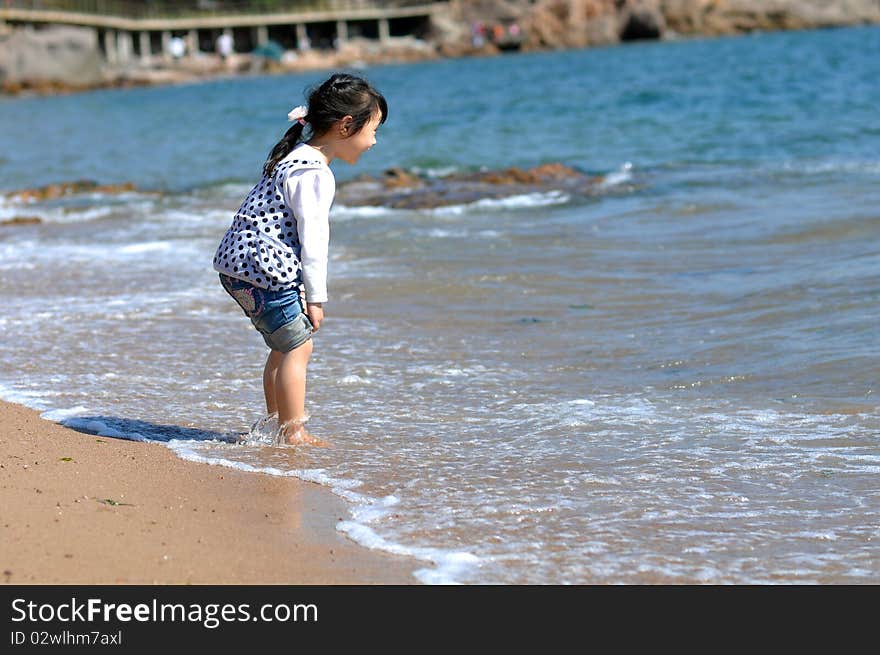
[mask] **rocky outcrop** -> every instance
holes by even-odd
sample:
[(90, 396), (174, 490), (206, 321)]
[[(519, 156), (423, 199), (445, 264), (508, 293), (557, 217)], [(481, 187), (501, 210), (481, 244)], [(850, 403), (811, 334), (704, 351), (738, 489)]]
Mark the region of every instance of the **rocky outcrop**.
[(3, 194), (7, 199), (21, 203), (26, 203), (51, 200), (78, 194), (87, 193), (116, 194), (135, 191), (137, 187), (132, 183), (128, 183), (109, 185), (100, 185), (93, 181), (87, 180), (80, 180), (67, 182), (51, 184), (40, 187), (7, 192)]
[(455, 38), (466, 51), (474, 32), (466, 27), (482, 24), (487, 25), (490, 45), (493, 28), (500, 26), (506, 31), (516, 23), (520, 37), (520, 48), (526, 50), (561, 49), (613, 44), (625, 39), (660, 38), (665, 30), (665, 21), (659, 5), (660, 0), (536, 0), (463, 0), (453, 8), (453, 22), (466, 28), (457, 31), (447, 30), (441, 33), (448, 49)]
[(82, 28), (58, 26), (41, 30), (10, 30), (0, 35), (0, 85), (7, 91), (38, 87), (52, 88), (89, 88), (105, 82), (102, 60), (94, 31)]
[(33, 225), (42, 223), (42, 219), (35, 216), (16, 216), (12, 218), (0, 220), (0, 226), (10, 226)]
[(398, 168), (389, 169), (379, 178), (364, 176), (339, 184), (336, 198), (339, 203), (350, 206), (380, 206), (401, 209), (427, 209), (446, 206), (468, 204), (486, 199), (497, 199), (537, 192), (559, 191), (581, 195), (595, 194), (601, 187), (602, 178), (592, 177), (559, 163), (552, 163), (530, 169), (510, 168), (501, 170), (460, 173), (439, 177), (428, 177)]
[(408, 37), (392, 37), (382, 44), (374, 39), (358, 38), (352, 38), (347, 40), (340, 46), (335, 54), (336, 66), (347, 66), (359, 64), (374, 64), (392, 60), (399, 62), (411, 62), (438, 58), (437, 48), (432, 44), (420, 39), (410, 36)]
[(880, 4), (871, 0), (767, 0), (760, 2), (753, 0), (662, 0), (662, 7), (669, 29), (682, 34), (700, 34), (715, 35), (764, 30), (779, 30), (829, 27), (880, 22)]
[(479, 22), (489, 25), (518, 23), (522, 28), (521, 46), (524, 51), (605, 45), (631, 40), (668, 38), (678, 35), (722, 35), (754, 31), (817, 28), (880, 22), (880, 4), (875, 0), (463, 0), (452, 7), (450, 17), (439, 21), (442, 29), (437, 33), (446, 53), (453, 53), (455, 43), (464, 55), (471, 49), (469, 26)]
[[(79, 180), (67, 182), (57, 183), (33, 188), (4, 192), (0, 192), (0, 196), (11, 202), (7, 205), (7, 209), (15, 209), (18, 204), (24, 210), (33, 203), (49, 201), (76, 195), (97, 193), (111, 195), (129, 192), (137, 190), (133, 183), (102, 185), (90, 180)], [(24, 213), (0, 220), (0, 227), (33, 225), (44, 222), (40, 217)]]
[[(605, 178), (588, 175), (561, 163), (550, 163), (527, 169), (513, 168), (455, 173), (443, 176), (429, 176), (398, 168), (387, 169), (380, 177), (363, 176), (339, 183), (335, 199), (341, 204), (351, 206), (378, 206), (401, 209), (428, 209), (453, 205), (468, 204), (486, 199), (497, 199), (537, 192), (559, 191), (570, 194), (588, 196), (606, 192)], [(89, 180), (78, 180), (1, 193), (3, 198), (22, 208), (22, 214), (0, 221), (0, 225), (27, 225), (41, 222), (40, 218), (26, 213), (28, 207), (34, 203), (51, 201), (86, 193), (111, 195), (136, 191), (140, 194), (152, 192), (138, 190), (132, 183), (101, 185)]]

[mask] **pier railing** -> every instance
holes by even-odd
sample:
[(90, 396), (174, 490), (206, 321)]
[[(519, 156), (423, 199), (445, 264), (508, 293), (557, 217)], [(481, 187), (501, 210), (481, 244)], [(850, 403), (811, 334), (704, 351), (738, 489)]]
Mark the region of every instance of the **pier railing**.
[(249, 15), (299, 12), (340, 11), (356, 9), (390, 9), (421, 5), (432, 4), (432, 0), (195, 0), (189, 1), (153, 0), (0, 0), (0, 9), (18, 9), (32, 11), (61, 12), (140, 19), (152, 19), (230, 15)]

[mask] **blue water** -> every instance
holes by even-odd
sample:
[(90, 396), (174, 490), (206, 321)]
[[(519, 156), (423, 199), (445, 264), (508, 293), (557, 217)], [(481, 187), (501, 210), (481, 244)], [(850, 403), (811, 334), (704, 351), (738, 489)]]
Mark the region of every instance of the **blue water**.
[(218, 80), (192, 85), (0, 100), (0, 189), (11, 190), (76, 179), (135, 183), (139, 191), (122, 195), (91, 194), (30, 205), (0, 200), (0, 218), (40, 216), (40, 226), (0, 227), (1, 393), (82, 430), (165, 442), (183, 457), (317, 481), (350, 501), (351, 515), (338, 528), (365, 546), (413, 555), (423, 561), (415, 576), (423, 582), (579, 583), (608, 582), (873, 582), (880, 580), (880, 500), (877, 493), (880, 355), (876, 326), (880, 284), (880, 84), (880, 28), (865, 27), (377, 67), (363, 71), (388, 97), (391, 117), (357, 167), (336, 166), (338, 181), (396, 166), (429, 174), (561, 162), (606, 179), (598, 192), (585, 197), (555, 192), (435, 210), (334, 207), (328, 315), (310, 369), (311, 428), (336, 444), (322, 452), (226, 443), (261, 415), (262, 343), (223, 294), (210, 268), (213, 250), (272, 145), (285, 130), (285, 115), (325, 73)]

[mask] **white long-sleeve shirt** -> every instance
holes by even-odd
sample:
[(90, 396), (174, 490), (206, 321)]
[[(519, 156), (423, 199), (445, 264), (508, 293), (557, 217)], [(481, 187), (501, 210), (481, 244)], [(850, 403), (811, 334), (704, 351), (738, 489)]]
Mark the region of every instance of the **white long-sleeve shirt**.
[(300, 144), (277, 164), (271, 175), (263, 177), (252, 189), (235, 215), (215, 254), (214, 267), (218, 272), (247, 281), (259, 287), (274, 290), (296, 287), (305, 290), (306, 301), (312, 303), (327, 302), (327, 270), (329, 239), (329, 212), (335, 193), (335, 179), (322, 154), (307, 144)]

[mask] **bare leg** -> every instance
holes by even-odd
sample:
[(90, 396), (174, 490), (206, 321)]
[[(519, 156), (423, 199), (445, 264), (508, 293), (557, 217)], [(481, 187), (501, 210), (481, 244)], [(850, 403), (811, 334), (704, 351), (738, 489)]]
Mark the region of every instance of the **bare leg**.
[(263, 375), (263, 384), (265, 400), (268, 415), (276, 414), (278, 410), (276, 395), (275, 382), (278, 367), (284, 353), (275, 350), (271, 350), (267, 359)]
[(305, 410), (306, 376), (308, 362), (313, 349), (312, 339), (292, 351), (282, 354), (277, 365), (274, 383), (275, 395), (279, 424), (283, 436), (288, 443), (305, 443), (322, 446), (328, 444), (312, 436), (305, 428), (306, 415)]

